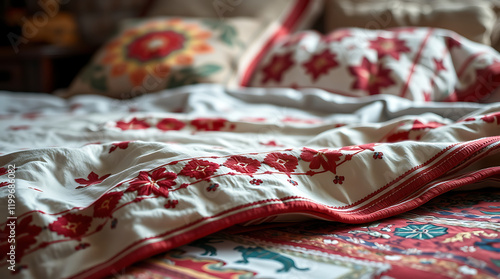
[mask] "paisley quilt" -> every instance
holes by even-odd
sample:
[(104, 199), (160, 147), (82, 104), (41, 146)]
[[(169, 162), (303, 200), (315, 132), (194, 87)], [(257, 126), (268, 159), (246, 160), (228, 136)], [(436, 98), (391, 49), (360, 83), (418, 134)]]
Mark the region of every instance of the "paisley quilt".
[[(248, 227), (264, 224), (305, 221), (313, 219), (335, 221), (303, 241), (322, 241), (327, 249), (349, 249), (348, 242), (378, 243), (381, 251), (394, 251), (389, 254), (375, 253), (369, 257), (387, 257), (387, 261), (398, 260), (403, 250), (411, 254), (424, 250), (415, 243), (415, 251), (385, 242), (370, 241), (372, 237), (410, 242), (414, 239), (461, 238), (485, 244), (463, 245), (479, 251), (489, 251), (491, 258), (481, 258), (487, 267), (496, 272), (494, 258), (497, 223), (490, 223), (480, 232), (470, 232), (471, 238), (447, 231), (447, 226), (424, 220), (407, 224), (395, 223), (385, 231), (373, 222), (412, 210), (432, 199), (454, 189), (468, 190), (472, 195), (480, 188), (498, 186), (500, 170), (500, 104), (414, 102), (395, 96), (380, 95), (357, 99), (335, 95), (316, 89), (256, 89), (225, 90), (220, 86), (202, 84), (139, 97), (133, 100), (119, 101), (100, 96), (77, 96), (67, 100), (52, 96), (2, 92), (0, 96), (0, 191), (3, 208), (0, 212), (0, 278), (96, 278), (112, 275), (133, 263), (170, 250), (175, 261), (188, 255), (173, 249), (198, 240), (214, 242), (203, 237), (237, 224)], [(263, 262), (275, 256), (283, 262), (279, 273), (311, 270), (315, 267), (293, 260), (261, 244), (252, 244), (245, 240), (229, 239), (238, 245), (229, 250), (242, 265), (259, 257)], [(339, 267), (347, 273), (354, 269), (363, 274), (381, 274), (393, 268), (395, 273), (401, 266), (370, 259), (361, 259)], [(358, 230), (342, 240), (342, 234), (328, 232), (328, 228), (350, 228), (337, 222), (349, 224), (372, 223), (348, 230)], [(276, 233), (308, 235), (305, 223), (287, 230), (275, 229)], [(487, 274), (470, 263), (461, 261), (463, 272)], [(314, 248), (311, 256), (322, 258), (325, 252)], [(267, 242), (279, 238), (258, 234)], [(414, 257), (415, 265), (422, 266), (422, 257)], [(287, 249), (300, 253), (290, 242)], [(216, 268), (223, 268), (218, 259), (214, 261)], [(360, 249), (357, 253), (368, 253), (373, 250)], [(342, 257), (333, 255), (329, 260), (336, 261)], [(443, 259), (448, 251), (442, 246)], [(339, 234), (337, 238), (324, 235)], [(495, 207), (484, 212), (495, 212)]]
[(217, 278), (401, 278), (409, 276), (413, 278), (493, 278), (500, 273), (500, 190), (490, 189), (473, 192), (449, 192), (416, 209), (400, 215), (377, 221), (360, 225), (345, 224), (320, 221), (312, 221), (272, 227), (233, 227), (156, 256), (113, 274), (114, 278), (124, 279), (141, 278), (206, 278), (210, 276)]

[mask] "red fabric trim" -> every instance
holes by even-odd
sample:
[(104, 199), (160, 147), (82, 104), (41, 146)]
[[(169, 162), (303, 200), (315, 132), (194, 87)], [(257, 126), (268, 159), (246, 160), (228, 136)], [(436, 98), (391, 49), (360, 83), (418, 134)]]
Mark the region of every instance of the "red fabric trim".
[(311, 0), (297, 0), (292, 10), (285, 20), (282, 25), (264, 45), (259, 52), (253, 59), (245, 70), (242, 76), (240, 83), (241, 86), (246, 86), (248, 85), (257, 65), (262, 59), (265, 54), (276, 41), (280, 38), (288, 34), (295, 28), (298, 21), (303, 16), (304, 12), (310, 5)]
[(400, 97), (404, 97), (408, 88), (412, 77), (415, 70), (416, 65), (420, 59), (422, 52), (430, 36), (434, 30), (433, 28), (430, 28), (424, 40), (420, 46), (416, 56), (413, 62), (413, 64), (410, 70), (410, 74), (409, 74), (406, 82), (400, 94)]
[[(421, 185), (436, 175), (440, 175), (448, 170), (450, 165), (459, 163), (484, 148), (493, 141), (499, 141), (500, 137), (491, 137), (467, 144), (458, 150), (454, 150), (452, 154), (459, 153), (453, 158), (446, 157), (418, 178), (405, 184), (405, 188), (396, 195), (392, 195), (383, 203), (376, 201), (371, 213), (363, 214), (367, 209), (359, 210), (353, 214), (349, 212), (336, 212), (330, 207), (312, 202), (300, 197), (287, 197), (280, 199), (269, 199), (235, 207), (213, 216), (200, 219), (182, 227), (164, 233), (155, 237), (139, 240), (125, 248), (110, 260), (116, 260), (121, 254), (127, 254), (112, 264), (103, 263), (95, 266), (70, 278), (96, 278), (105, 276), (122, 269), (135, 262), (188, 243), (192, 241), (236, 224), (246, 222), (257, 218), (261, 218), (279, 214), (292, 213), (306, 213), (323, 219), (348, 223), (359, 223), (368, 222), (406, 212), (443, 193), (458, 187), (479, 181), (488, 177), (500, 174), (500, 167), (489, 168), (458, 179), (446, 182), (440, 187), (428, 189), (435, 184)], [(282, 201), (278, 204), (268, 204), (224, 217), (170, 238), (134, 249), (130, 249), (143, 242), (157, 238), (162, 238), (181, 230), (187, 229), (204, 221), (223, 216), (235, 211), (266, 203)], [(406, 198), (403, 202), (393, 207), (386, 207), (389, 200), (399, 199), (404, 195), (409, 196), (419, 187), (429, 190), (418, 197), (410, 199)], [(294, 199), (303, 199), (298, 201)]]

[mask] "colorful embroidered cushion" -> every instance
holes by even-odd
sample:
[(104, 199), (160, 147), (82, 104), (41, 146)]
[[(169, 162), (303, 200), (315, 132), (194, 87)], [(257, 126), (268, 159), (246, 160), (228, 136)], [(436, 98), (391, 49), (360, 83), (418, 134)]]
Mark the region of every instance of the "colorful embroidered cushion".
[(388, 31), (351, 28), (337, 30), (326, 36), (310, 31), (302, 32), (289, 36), (276, 44), (261, 62), (248, 85), (258, 87), (292, 87), (296, 88), (309, 87), (321, 88), (342, 95), (358, 97), (380, 94), (391, 94), (414, 100), (427, 101), (465, 101), (476, 102), (485, 98), (500, 85), (500, 55), (490, 47), (470, 41), (449, 30), (428, 28), (401, 28)]
[(221, 21), (217, 19), (186, 19), (164, 17), (140, 21), (134, 23), (128, 22), (127, 27), (105, 45), (101, 49), (72, 84), (69, 90), (70, 95), (86, 93), (101, 94), (118, 98), (128, 98), (172, 87), (202, 82), (210, 82), (225, 83), (235, 71), (235, 61), (245, 50), (248, 44), (260, 29), (260, 23), (251, 19), (238, 18)]

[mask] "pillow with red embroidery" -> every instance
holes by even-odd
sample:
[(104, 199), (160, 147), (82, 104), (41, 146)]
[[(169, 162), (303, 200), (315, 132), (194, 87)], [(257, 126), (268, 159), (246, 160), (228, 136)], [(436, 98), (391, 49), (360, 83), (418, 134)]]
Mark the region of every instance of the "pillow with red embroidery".
[(428, 28), (403, 28), (388, 30), (373, 30), (351, 28), (337, 30), (325, 36), (312, 31), (305, 31), (288, 36), (275, 45), (266, 55), (254, 72), (248, 86), (265, 87), (291, 87), (295, 88), (312, 87), (324, 89), (330, 92), (348, 96), (359, 97), (380, 94), (389, 94), (420, 101), (463, 101), (476, 102), (485, 99), (500, 85), (500, 54), (488, 46), (473, 42), (449, 30)]
[(307, 26), (319, 12), (323, 0), (281, 0), (268, 5), (252, 6), (253, 13), (259, 9), (272, 8), (275, 13), (273, 18), (245, 17), (243, 12), (236, 17), (221, 18), (217, 17), (175, 17), (165, 16), (142, 20), (129, 21), (118, 35), (105, 44), (71, 84), (66, 96), (81, 94), (99, 94), (111, 97), (125, 99), (151, 92), (197, 83), (239, 84), (241, 79), (246, 80), (259, 60), (274, 41), (299, 28)]

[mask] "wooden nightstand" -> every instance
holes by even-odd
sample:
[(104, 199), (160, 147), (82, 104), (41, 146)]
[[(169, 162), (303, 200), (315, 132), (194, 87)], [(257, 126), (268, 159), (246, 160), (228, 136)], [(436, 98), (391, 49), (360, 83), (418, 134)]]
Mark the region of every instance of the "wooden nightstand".
[(22, 45), (17, 55), (12, 47), (4, 46), (0, 47), (0, 90), (32, 92), (43, 92), (50, 93), (57, 89), (67, 87), (83, 66), (90, 60), (91, 56), (96, 49), (95, 47), (64, 47), (52, 45)]

